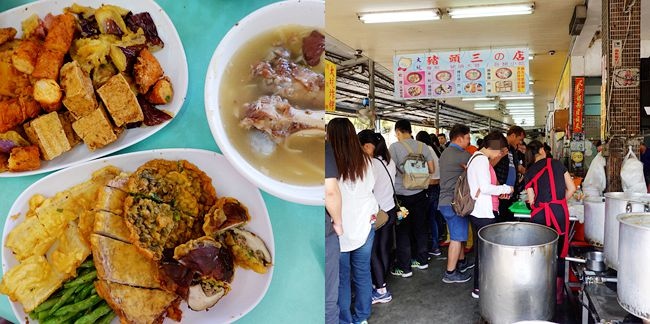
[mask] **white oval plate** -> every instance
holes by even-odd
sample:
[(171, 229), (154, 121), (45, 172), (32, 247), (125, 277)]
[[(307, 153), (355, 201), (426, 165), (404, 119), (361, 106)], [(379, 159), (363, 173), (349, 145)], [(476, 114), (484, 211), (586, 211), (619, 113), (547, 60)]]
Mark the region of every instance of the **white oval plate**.
[[(178, 34), (172, 22), (163, 9), (152, 0), (107, 0), (44, 0), (17, 7), (4, 12), (0, 13), (0, 27), (14, 27), (19, 31), (17, 37), (21, 37), (21, 22), (33, 14), (37, 14), (41, 19), (50, 12), (54, 15), (62, 13), (63, 8), (71, 6), (75, 2), (87, 6), (97, 8), (105, 3), (120, 6), (135, 13), (144, 12), (149, 12), (156, 25), (160, 37), (165, 44), (164, 48), (154, 53), (161, 65), (166, 75), (170, 77), (174, 90), (173, 100), (168, 105), (159, 105), (158, 108), (163, 109), (177, 116), (183, 105), (186, 96), (188, 84), (188, 68), (184, 49)], [(0, 177), (17, 177), (38, 174), (56, 170), (104, 156), (139, 142), (152, 135), (167, 125), (172, 120), (155, 126), (146, 126), (126, 130), (117, 140), (109, 145), (91, 152), (84, 143), (79, 144), (69, 151), (50, 161), (41, 161), (41, 168), (37, 170), (24, 172), (0, 172)]]
[[(141, 165), (150, 160), (158, 158), (173, 160), (185, 159), (194, 164), (211, 177), (218, 196), (230, 196), (236, 198), (248, 207), (252, 219), (245, 227), (263, 239), (275, 262), (274, 238), (267, 209), (259, 190), (236, 172), (222, 155), (215, 152), (193, 149), (164, 149), (138, 152), (104, 158), (88, 162), (48, 175), (33, 184), (20, 194), (10, 209), (4, 228), (2, 243), (2, 260), (3, 274), (18, 263), (9, 249), (4, 247), (7, 234), (19, 223), (23, 221), (28, 210), (28, 200), (35, 194), (41, 194), (48, 197), (90, 178), (92, 172), (108, 165), (116, 166), (125, 171), (134, 171)], [(271, 282), (273, 271), (273, 266), (263, 275), (237, 267), (235, 273), (231, 292), (208, 311), (196, 312), (189, 309), (184, 302), (181, 306), (183, 323), (221, 323), (236, 321), (254, 308), (264, 296)], [(24, 324), (26, 316), (20, 303), (10, 301), (14, 314)], [(20, 214), (15, 220), (10, 216)], [(169, 324), (174, 321), (166, 320)], [(117, 319), (112, 323), (118, 323)]]
[(240, 21), (226, 34), (217, 47), (212, 57), (207, 71), (205, 83), (205, 107), (207, 119), (213, 136), (219, 147), (229, 161), (234, 165), (236, 169), (252, 182), (271, 194), (278, 197), (292, 202), (311, 205), (324, 205), (324, 185), (302, 186), (290, 184), (274, 179), (261, 172), (244, 158), (230, 142), (223, 126), (221, 115), (219, 109), (219, 91), (222, 77), (226, 66), (238, 49), (252, 38), (275, 27), (294, 24), (314, 27), (324, 30), (324, 1), (299, 1), (293, 0), (273, 3), (253, 12)]

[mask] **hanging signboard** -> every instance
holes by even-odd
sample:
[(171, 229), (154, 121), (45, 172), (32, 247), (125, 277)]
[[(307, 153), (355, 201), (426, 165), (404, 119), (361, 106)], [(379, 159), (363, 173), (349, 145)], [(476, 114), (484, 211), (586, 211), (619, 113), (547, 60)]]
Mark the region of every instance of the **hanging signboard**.
[(504, 48), (502, 49), (492, 49), (468, 51), (440, 52), (433, 52), (417, 54), (394, 55), (393, 64), (395, 91), (395, 97), (399, 99), (422, 99), (437, 98), (523, 95), (528, 93), (529, 87), (529, 48)]
[(622, 66), (622, 43), (624, 43), (620, 40), (612, 40), (612, 66), (613, 68), (617, 68)]
[(573, 105), (573, 122), (572, 124), (574, 133), (581, 133), (583, 130), (583, 122), (585, 103), (584, 104), (585, 81), (585, 77), (576, 77), (574, 80)]
[(639, 79), (639, 74), (640, 70), (637, 68), (625, 68), (623, 69), (615, 69), (612, 76), (613, 78), (613, 83), (615, 88), (624, 88), (639, 87), (640, 82)]
[(336, 111), (336, 64), (325, 59), (325, 111)]

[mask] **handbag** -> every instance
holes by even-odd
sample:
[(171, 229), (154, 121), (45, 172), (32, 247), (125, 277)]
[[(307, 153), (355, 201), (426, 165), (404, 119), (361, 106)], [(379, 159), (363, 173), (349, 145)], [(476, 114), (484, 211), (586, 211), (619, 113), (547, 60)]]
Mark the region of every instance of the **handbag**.
[(393, 199), (398, 211), (398, 215), (400, 214), (404, 215), (401, 217), (404, 218), (408, 215), (408, 210), (404, 207), (402, 207), (397, 198), (395, 192), (396, 192), (392, 178), (386, 166), (383, 162), (383, 161), (377, 158), (374, 158), (379, 161), (384, 168), (389, 177), (393, 191)]
[(378, 212), (377, 212), (374, 224), (374, 228), (375, 230), (379, 230), (382, 227), (387, 223), (389, 218), (388, 214), (384, 211), (380, 209), (379, 210)]

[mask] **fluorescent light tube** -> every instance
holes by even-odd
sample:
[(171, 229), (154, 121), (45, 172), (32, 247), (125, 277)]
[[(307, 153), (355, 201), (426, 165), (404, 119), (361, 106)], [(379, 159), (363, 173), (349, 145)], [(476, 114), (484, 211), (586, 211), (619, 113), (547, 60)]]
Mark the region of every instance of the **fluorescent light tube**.
[(529, 85), (533, 85), (534, 84), (534, 80), (529, 80)]
[(484, 101), (493, 100), (496, 98), (492, 97), (466, 97), (468, 98), (464, 98), (460, 99), (463, 101)]
[(475, 110), (495, 110), (498, 108), (495, 106), (489, 107), (485, 106), (487, 107), (474, 107)]
[(522, 100), (527, 99), (529, 100), (535, 98), (532, 96), (511, 96), (509, 97), (505, 96), (500, 98), (502, 100)]
[(487, 17), (498, 16), (533, 14), (534, 9), (534, 3), (524, 3), (522, 4), (512, 4), (498, 5), (478, 6), (451, 8), (447, 9), (447, 12), (451, 19), (462, 18)]
[(404, 22), (434, 20), (440, 19), (440, 13), (438, 9), (433, 8), (431, 9), (426, 9), (406, 10), (394, 11), (374, 12), (358, 13), (358, 18), (364, 23), (379, 23)]

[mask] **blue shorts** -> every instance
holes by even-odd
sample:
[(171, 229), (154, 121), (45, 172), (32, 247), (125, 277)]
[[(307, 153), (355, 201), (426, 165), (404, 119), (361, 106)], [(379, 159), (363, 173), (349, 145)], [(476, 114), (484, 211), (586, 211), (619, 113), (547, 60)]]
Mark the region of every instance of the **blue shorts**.
[(447, 223), (449, 229), (450, 239), (453, 241), (457, 241), (462, 242), (467, 241), (468, 237), (468, 230), (469, 222), (467, 217), (462, 217), (457, 215), (452, 209), (451, 205), (440, 205), (439, 210), (444, 217)]

